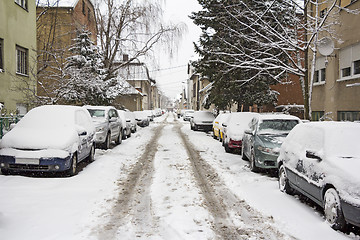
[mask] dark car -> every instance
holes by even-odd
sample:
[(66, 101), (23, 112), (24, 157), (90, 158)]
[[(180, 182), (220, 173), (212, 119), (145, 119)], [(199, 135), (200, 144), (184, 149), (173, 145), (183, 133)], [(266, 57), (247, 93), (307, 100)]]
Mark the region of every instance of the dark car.
[(295, 189), (312, 200), (324, 209), (326, 220), (335, 230), (344, 230), (347, 222), (360, 227), (360, 151), (358, 139), (360, 135), (360, 123), (330, 122), (312, 122), (298, 125), (292, 130), (282, 145), (280, 150), (280, 154), (278, 159), (279, 173), (279, 187), (282, 192), (293, 193)]
[(298, 117), (282, 114), (260, 114), (253, 118), (250, 124), (250, 129), (245, 130), (242, 143), (242, 157), (244, 160), (249, 159), (250, 163), (250, 168), (254, 173), (262, 169), (278, 169), (276, 164), (281, 145), (287, 135), (297, 124), (301, 123), (301, 121)]
[(199, 130), (210, 131), (212, 130), (213, 122), (215, 118), (212, 112), (206, 111), (195, 111), (193, 116), (190, 120), (191, 129), (195, 131)]
[(14, 172), (64, 172), (68, 175), (73, 175), (77, 173), (77, 164), (81, 161), (87, 159), (91, 162), (94, 160), (95, 144), (95, 129), (88, 112), (85, 108), (72, 106), (56, 106), (50, 105), (35, 108), (28, 112), (13, 129), (4, 136), (0, 144), (0, 165), (2, 174), (10, 174)]

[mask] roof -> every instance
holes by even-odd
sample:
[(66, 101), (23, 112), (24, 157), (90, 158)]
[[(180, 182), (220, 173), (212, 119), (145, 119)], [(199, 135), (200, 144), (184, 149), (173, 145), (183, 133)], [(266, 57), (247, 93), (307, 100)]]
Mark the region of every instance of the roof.
[(123, 67), (121, 67), (118, 71), (118, 75), (124, 79), (128, 80), (145, 81), (149, 81), (155, 83), (156, 83), (155, 80), (151, 79), (150, 74), (149, 76), (149, 71), (145, 64), (143, 63), (131, 63)]
[[(65, 7), (74, 8), (77, 4), (79, 0), (36, 0), (36, 5), (39, 7)], [(90, 3), (94, 6), (93, 0), (89, 0)]]

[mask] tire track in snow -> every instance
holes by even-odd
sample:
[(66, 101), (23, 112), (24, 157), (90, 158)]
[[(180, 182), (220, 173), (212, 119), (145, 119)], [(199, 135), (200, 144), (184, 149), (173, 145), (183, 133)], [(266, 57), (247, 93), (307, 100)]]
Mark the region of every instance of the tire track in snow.
[(118, 183), (120, 190), (118, 198), (113, 207), (112, 213), (110, 218), (98, 235), (98, 239), (117, 239), (118, 232), (126, 233), (127, 225), (133, 223), (138, 224), (140, 228), (152, 228), (155, 233), (157, 220), (153, 218), (152, 209), (152, 205), (149, 192), (152, 181), (152, 176), (154, 172), (154, 158), (157, 151), (159, 137), (161, 136), (161, 132), (165, 125), (162, 123), (157, 127), (152, 130), (154, 133), (151, 139), (145, 148), (144, 152), (133, 167), (127, 178), (123, 181)]
[(213, 218), (213, 228), (219, 239), (231, 240), (248, 239), (296, 239), (291, 236), (286, 235), (275, 228), (272, 218), (263, 216), (262, 214), (252, 208), (243, 200), (238, 199), (225, 185), (218, 176), (216, 172), (206, 161), (202, 159), (199, 153), (192, 145), (185, 135), (185, 134), (180, 131), (181, 125), (179, 124), (176, 128), (178, 133), (181, 137), (186, 148), (193, 168), (193, 172), (204, 197), (209, 211)]

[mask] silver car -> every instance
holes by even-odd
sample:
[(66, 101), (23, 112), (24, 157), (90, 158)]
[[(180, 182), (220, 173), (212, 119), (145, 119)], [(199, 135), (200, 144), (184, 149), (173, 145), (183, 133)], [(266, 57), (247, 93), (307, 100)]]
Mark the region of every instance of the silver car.
[(113, 140), (117, 144), (121, 144), (122, 140), (123, 128), (122, 123), (117, 111), (114, 107), (108, 106), (84, 106), (89, 112), (96, 129), (96, 133), (95, 138), (96, 146), (105, 149), (110, 149), (110, 144)]

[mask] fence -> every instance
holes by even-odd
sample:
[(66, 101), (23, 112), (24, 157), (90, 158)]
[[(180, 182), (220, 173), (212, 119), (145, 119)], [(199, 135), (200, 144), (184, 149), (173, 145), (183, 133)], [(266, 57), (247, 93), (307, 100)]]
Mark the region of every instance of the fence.
[(19, 116), (11, 116), (7, 117), (0, 117), (0, 140), (10, 129), (11, 124), (16, 123), (22, 118)]

